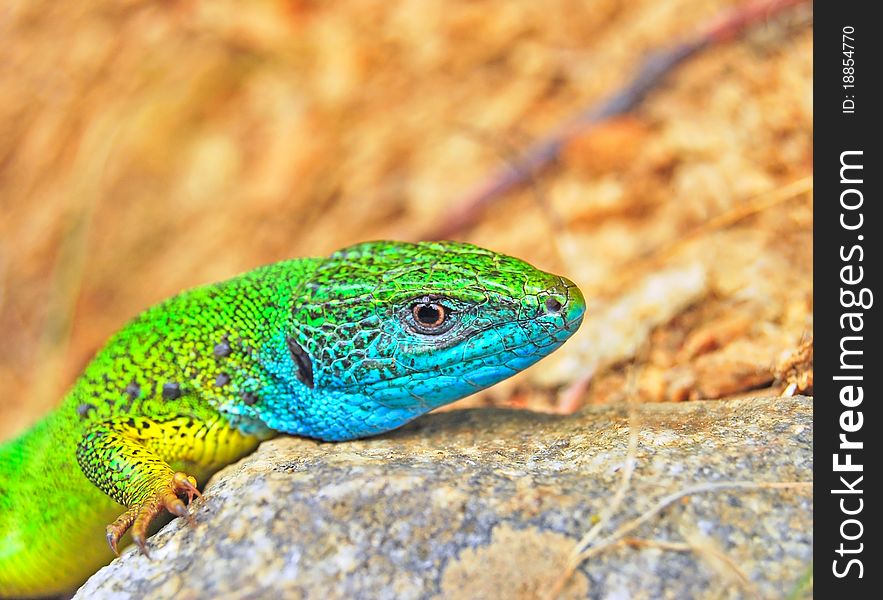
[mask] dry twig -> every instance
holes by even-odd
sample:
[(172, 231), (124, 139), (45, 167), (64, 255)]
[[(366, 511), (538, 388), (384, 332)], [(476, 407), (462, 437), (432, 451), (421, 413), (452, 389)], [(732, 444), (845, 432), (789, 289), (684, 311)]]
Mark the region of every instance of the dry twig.
[(599, 123), (634, 110), (654, 88), (658, 87), (670, 73), (687, 60), (701, 51), (730, 40), (754, 24), (771, 18), (789, 8), (805, 3), (809, 0), (756, 0), (725, 12), (700, 29), (692, 38), (666, 49), (654, 52), (645, 57), (635, 76), (623, 87), (608, 98), (583, 110), (556, 128), (551, 134), (532, 145), (507, 166), (493, 173), (455, 204), (448, 217), (440, 226), (425, 237), (429, 239), (442, 239), (457, 234), (475, 222), (483, 210), (511, 191), (520, 188), (554, 163), (569, 140), (584, 133)]
[(590, 548), (578, 543), (572, 553), (565, 570), (555, 583), (546, 598), (552, 600), (558, 597), (572, 575), (583, 562), (619, 544), (626, 535), (649, 521), (665, 509), (682, 498), (696, 494), (735, 489), (751, 490), (768, 489), (812, 489), (813, 482), (767, 482), (738, 481), (734, 482), (720, 482), (700, 484), (686, 487), (665, 496), (649, 509), (637, 517), (623, 524), (612, 533)]
[(813, 190), (813, 176), (807, 176), (764, 193), (735, 207), (709, 219), (690, 231), (652, 251), (644, 258), (634, 261), (617, 272), (606, 285), (602, 295), (617, 296), (625, 283), (636, 279), (638, 273), (653, 269), (675, 255), (690, 242), (705, 235), (731, 226), (745, 219), (763, 212), (786, 202), (802, 197)]

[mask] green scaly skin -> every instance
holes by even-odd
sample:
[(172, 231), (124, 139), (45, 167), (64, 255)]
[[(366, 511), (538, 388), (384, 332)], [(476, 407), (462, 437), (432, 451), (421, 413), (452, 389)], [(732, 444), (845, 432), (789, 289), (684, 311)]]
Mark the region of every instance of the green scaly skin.
[(91, 361), (58, 408), (25, 434), (0, 447), (0, 597), (42, 596), (69, 591), (111, 558), (126, 530), (145, 553), (148, 524), (163, 511), (184, 517), (199, 481), (251, 451), (263, 440), (282, 432), (337, 442), (379, 434), (400, 426), (430, 410), (487, 387), (523, 369), (555, 350), (579, 327), (585, 308), (581, 293), (570, 280), (538, 270), (520, 260), (466, 244), (450, 242), (428, 243), (371, 242), (346, 248), (325, 259), (298, 259), (260, 268), (230, 280), (184, 292), (144, 312), (119, 331)]

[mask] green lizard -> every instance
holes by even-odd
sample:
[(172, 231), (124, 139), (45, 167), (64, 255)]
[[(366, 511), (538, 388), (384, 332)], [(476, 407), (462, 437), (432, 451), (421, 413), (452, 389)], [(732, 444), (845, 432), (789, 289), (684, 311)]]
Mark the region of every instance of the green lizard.
[(114, 335), (82, 372), (59, 408), (20, 437), (0, 447), (0, 596), (33, 596), (69, 591), (111, 558), (126, 530), (143, 552), (150, 521), (165, 511), (184, 517), (200, 480), (255, 449), (260, 442), (281, 432), (337, 442), (390, 431), (429, 411), (491, 385), (522, 370), (555, 350), (580, 327), (586, 303), (572, 281), (539, 270), (520, 260), (463, 243), (370, 242), (346, 248), (325, 259), (298, 259), (266, 266), (221, 283), (189, 290), (147, 310)]

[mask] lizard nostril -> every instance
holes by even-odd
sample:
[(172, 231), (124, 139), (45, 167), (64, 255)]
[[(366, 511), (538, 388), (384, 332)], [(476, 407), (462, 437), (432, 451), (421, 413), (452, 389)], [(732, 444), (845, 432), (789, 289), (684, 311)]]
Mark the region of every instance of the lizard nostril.
[(563, 307), (563, 303), (556, 298), (549, 296), (545, 301), (545, 308), (547, 313), (552, 313), (556, 314), (560, 312)]

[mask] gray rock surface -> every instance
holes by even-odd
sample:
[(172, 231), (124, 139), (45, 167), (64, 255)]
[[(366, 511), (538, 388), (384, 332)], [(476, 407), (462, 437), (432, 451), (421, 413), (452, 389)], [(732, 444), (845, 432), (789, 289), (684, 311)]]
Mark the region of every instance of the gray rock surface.
[[(257, 452), (215, 476), (201, 499), (193, 504), (194, 523), (177, 518), (149, 541), (152, 560), (131, 550), (89, 579), (75, 598), (541, 598), (562, 572), (573, 546), (612, 501), (628, 449), (628, 416), (622, 408), (590, 408), (574, 416), (563, 417), (504, 410), (466, 410), (430, 415), (403, 429), (371, 440), (334, 444), (284, 437), (263, 444)], [(562, 592), (562, 598), (784, 598), (794, 591), (810, 565), (812, 549), (812, 495), (805, 489), (738, 489), (695, 494), (675, 503), (629, 535), (654, 543), (613, 546), (581, 565)], [(812, 481), (812, 398), (794, 397), (641, 406), (640, 434), (632, 485), (602, 536), (653, 506), (663, 496), (696, 483), (734, 481)], [(690, 548), (667, 548), (660, 541), (690, 544)]]

